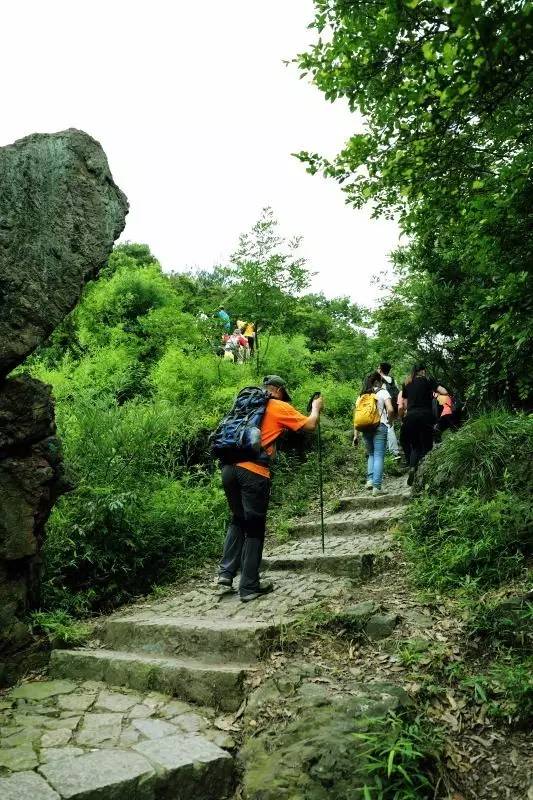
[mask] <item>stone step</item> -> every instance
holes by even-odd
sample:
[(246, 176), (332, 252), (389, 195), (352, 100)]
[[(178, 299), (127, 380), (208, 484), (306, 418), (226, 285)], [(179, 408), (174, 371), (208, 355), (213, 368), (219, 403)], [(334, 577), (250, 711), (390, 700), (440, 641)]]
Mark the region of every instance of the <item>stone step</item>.
[[(371, 508), (359, 511), (344, 511), (326, 516), (324, 521), (327, 536), (363, 534), (379, 531), (385, 531), (396, 523), (402, 513), (402, 506), (396, 506), (391, 508)], [(312, 519), (295, 523), (290, 527), (289, 532), (292, 537), (300, 538), (319, 535), (321, 531), (321, 522), (319, 516)]]
[(235, 782), (235, 771), (233, 759), (228, 753), (202, 737), (194, 734), (177, 734), (138, 743), (128, 750), (111, 748), (64, 756), (41, 765), (37, 771), (18, 771), (0, 778), (0, 797), (4, 800), (57, 800), (64, 798), (70, 800), (166, 800), (170, 798), (185, 800), (195, 797), (205, 800), (220, 800), (227, 797)]
[(386, 568), (390, 562), (390, 549), (392, 538), (387, 534), (372, 535), (362, 534), (356, 537), (337, 535), (328, 539), (326, 532), (324, 554), (322, 551), (320, 538), (308, 539), (279, 546), (264, 555), (262, 568), (269, 570), (287, 570), (322, 573), (346, 577), (358, 582), (363, 582), (376, 573)]
[(406, 506), (409, 502), (410, 492), (386, 493), (374, 497), (369, 491), (367, 494), (362, 494), (340, 498), (337, 502), (337, 512), (365, 509), (392, 508)]
[(122, 686), (138, 690), (154, 690), (202, 705), (215, 707), (225, 711), (237, 710), (245, 695), (245, 676), (254, 669), (250, 664), (226, 664), (222, 665), (208, 664), (200, 660), (152, 656), (143, 654), (101, 649), (84, 648), (71, 650), (54, 650), (51, 655), (50, 668), (52, 676), (77, 680), (92, 680), (103, 681), (112, 686)]
[(107, 621), (103, 635), (105, 645), (114, 650), (131, 651), (146, 654), (201, 658), (205, 664), (240, 662), (256, 663), (267, 650), (270, 643), (275, 639), (278, 632), (278, 626), (271, 623), (252, 620), (237, 620), (232, 618), (188, 617), (172, 617), (150, 614), (111, 618)]

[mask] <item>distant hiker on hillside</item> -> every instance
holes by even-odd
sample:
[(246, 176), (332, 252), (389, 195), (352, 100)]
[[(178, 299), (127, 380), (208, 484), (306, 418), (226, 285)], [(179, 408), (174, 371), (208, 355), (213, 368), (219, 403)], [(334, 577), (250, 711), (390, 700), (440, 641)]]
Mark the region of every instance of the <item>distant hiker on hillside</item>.
[(248, 341), (243, 337), (238, 328), (236, 328), (231, 336), (224, 336), (225, 343), (224, 348), (225, 349), (224, 356), (225, 359), (233, 361), (237, 363), (242, 363), (243, 359), (243, 350), (248, 347)]
[(448, 394), (447, 390), (433, 379), (427, 376), (425, 364), (420, 363), (414, 365), (410, 375), (402, 387), (402, 396), (407, 404), (407, 410), (404, 418), (403, 433), (409, 453), (409, 468), (408, 485), (412, 485), (419, 463), (433, 447), (433, 427), (434, 423), (433, 406), (433, 394), (444, 395)]
[[(394, 378), (390, 373), (391, 367), (390, 363), (386, 362), (381, 362), (377, 370), (383, 379), (383, 383), (382, 388), (386, 389), (390, 396), (394, 412), (395, 417), (398, 411), (397, 402), (399, 391)], [(394, 426), (391, 420), (387, 433), (387, 446), (389, 451), (395, 459), (399, 460), (401, 458), (398, 443)]]
[(385, 452), (386, 450), (388, 428), (392, 421), (394, 412), (389, 392), (383, 388), (383, 376), (377, 371), (366, 378), (360, 395), (357, 400), (354, 412), (354, 434), (353, 443), (357, 446), (361, 432), (365, 442), (367, 453), (367, 477), (366, 488), (372, 491), (373, 496), (381, 494)]
[(247, 339), (249, 346), (250, 352), (250, 356), (253, 356), (255, 344), (256, 335), (255, 326), (253, 322), (247, 322), (243, 334)]
[(222, 305), (220, 306), (216, 314), (217, 317), (222, 321), (223, 325), (225, 331), (229, 333), (231, 329), (231, 320), (229, 315)]
[(292, 407), (284, 379), (276, 375), (265, 376), (261, 388), (248, 387), (240, 392), (234, 407), (212, 437), (212, 452), (222, 463), (222, 481), (231, 514), (217, 581), (219, 587), (231, 590), (233, 580), (240, 568), (241, 572), (239, 591), (242, 602), (248, 602), (274, 590), (272, 584), (260, 584), (259, 573), (263, 550), (266, 520), (271, 491), (270, 466), (275, 454), (275, 442), (284, 431), (315, 431), (324, 404), (321, 398), (314, 399), (310, 416), (305, 416)]

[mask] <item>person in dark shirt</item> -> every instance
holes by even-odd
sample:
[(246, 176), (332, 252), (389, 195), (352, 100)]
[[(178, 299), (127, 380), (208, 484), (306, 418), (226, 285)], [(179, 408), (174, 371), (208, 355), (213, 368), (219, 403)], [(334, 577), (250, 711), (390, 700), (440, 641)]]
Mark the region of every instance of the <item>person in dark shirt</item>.
[(403, 433), (409, 454), (409, 468), (408, 485), (412, 485), (419, 463), (432, 448), (433, 444), (433, 427), (434, 423), (432, 403), (434, 393), (448, 395), (447, 390), (426, 374), (426, 368), (424, 364), (416, 364), (413, 368), (409, 377), (402, 387), (402, 396), (407, 405), (407, 409), (403, 424)]

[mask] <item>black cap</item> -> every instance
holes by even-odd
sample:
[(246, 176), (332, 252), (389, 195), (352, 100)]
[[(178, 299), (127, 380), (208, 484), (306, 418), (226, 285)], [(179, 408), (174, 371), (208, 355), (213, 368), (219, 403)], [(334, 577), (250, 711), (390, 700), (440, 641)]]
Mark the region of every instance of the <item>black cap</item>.
[(287, 391), (286, 387), (286, 383), (283, 378), (277, 375), (266, 375), (263, 380), (263, 386), (270, 385), (283, 389), (284, 395), (284, 400), (287, 402), (291, 402), (291, 398)]

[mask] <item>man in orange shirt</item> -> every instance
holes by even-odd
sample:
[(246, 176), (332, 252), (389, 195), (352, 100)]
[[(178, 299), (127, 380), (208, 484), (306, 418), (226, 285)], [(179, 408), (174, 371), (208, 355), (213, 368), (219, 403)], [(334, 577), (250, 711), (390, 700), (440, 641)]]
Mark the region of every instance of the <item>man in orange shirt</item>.
[(272, 591), (272, 584), (260, 584), (259, 577), (265, 534), (266, 519), (271, 489), (270, 470), (267, 461), (275, 456), (275, 441), (286, 430), (315, 431), (323, 405), (322, 397), (318, 397), (313, 401), (311, 413), (307, 418), (291, 406), (285, 382), (280, 376), (270, 375), (264, 378), (263, 387), (270, 395), (261, 425), (261, 448), (268, 457), (257, 461), (248, 461), (222, 467), (222, 482), (232, 516), (229, 524), (219, 571), (218, 586), (231, 589), (233, 579), (240, 567), (241, 573), (239, 591), (242, 602), (248, 602)]

